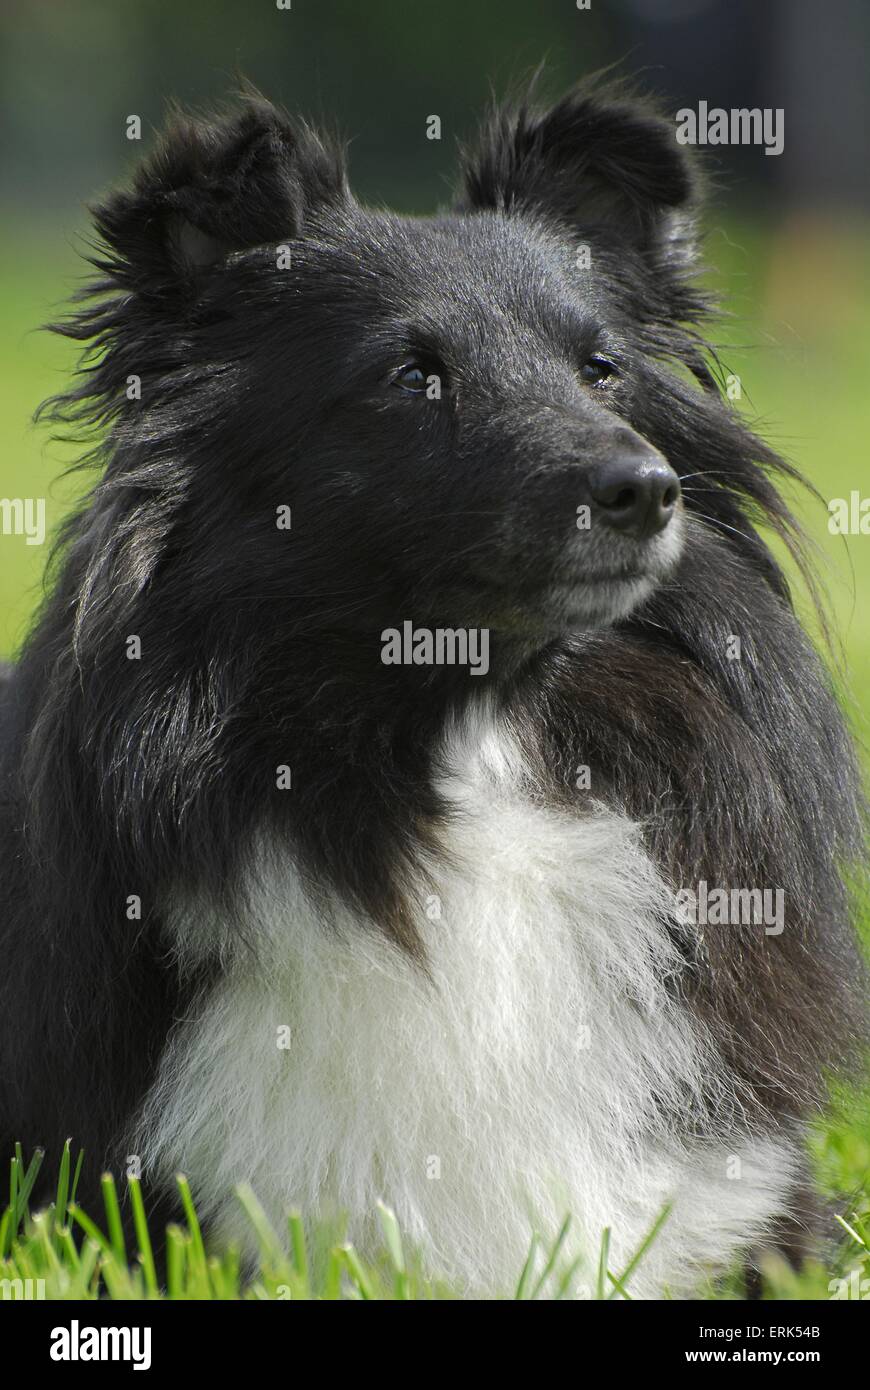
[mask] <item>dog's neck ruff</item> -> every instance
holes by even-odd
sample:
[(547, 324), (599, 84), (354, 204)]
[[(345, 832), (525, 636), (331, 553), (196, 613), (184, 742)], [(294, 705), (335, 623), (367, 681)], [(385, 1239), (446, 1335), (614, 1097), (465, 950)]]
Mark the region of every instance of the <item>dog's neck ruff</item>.
[(680, 1000), (681, 955), (669, 931), (672, 895), (645, 851), (637, 825), (604, 807), (575, 815), (534, 802), (523, 788), (522, 761), (515, 744), (485, 719), (456, 730), (446, 742), (438, 788), (450, 804), (441, 853), (428, 860), (417, 921), (429, 968), (423, 969), (337, 901), (314, 907), (289, 852), (262, 848), (250, 859), (245, 948), (238, 947), (239, 925), (203, 902), (176, 904), (169, 918), (180, 958), (220, 952), (224, 972), (170, 1042), (135, 1141), (147, 1169), (189, 1174), (200, 1207), (226, 1235), (245, 1241), (245, 1222), (230, 1193), (237, 1182), (250, 1182), (279, 1228), (292, 1205), (314, 1219), (346, 1214), (349, 1237), (365, 1248), (377, 1242), (376, 1202), (386, 1200), (429, 1267), (466, 1292), (509, 1292), (517, 1280), (533, 1228), (551, 1239), (570, 1212), (569, 1253), (587, 1255), (587, 1286), (605, 1227), (612, 1229), (611, 1268), (623, 1268), (667, 1202), (672, 1212), (631, 1282), (634, 1293), (688, 1292), (705, 1270), (721, 1268), (780, 1212), (796, 1166), (792, 1145), (781, 1138), (750, 1137), (741, 1126), (731, 1085), (713, 1044)]

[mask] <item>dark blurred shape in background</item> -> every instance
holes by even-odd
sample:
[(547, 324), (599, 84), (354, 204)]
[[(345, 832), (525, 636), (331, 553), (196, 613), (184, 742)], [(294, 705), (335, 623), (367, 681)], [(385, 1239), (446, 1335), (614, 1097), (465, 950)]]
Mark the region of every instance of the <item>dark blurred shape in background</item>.
[[(245, 73), (269, 95), (315, 116), (325, 112), (353, 141), (353, 171), (362, 195), (410, 207), (428, 207), (447, 191), (437, 177), (451, 172), (453, 137), (468, 133), (492, 82), (499, 90), (546, 58), (554, 91), (594, 68), (616, 61), (628, 73), (639, 72), (672, 111), (705, 99), (711, 107), (782, 107), (787, 111), (784, 154), (760, 162), (754, 148), (719, 148), (710, 163), (727, 175), (730, 189), (745, 198), (849, 206), (866, 204), (867, 60), (870, 8), (865, 0), (594, 0), (590, 10), (579, 10), (575, 0), (446, 0), (415, 5), (393, 0), (292, 0), (291, 9), (279, 10), (273, 0), (242, 4), (234, 0), (144, 0), (122, 5), (112, 0), (5, 0), (0, 26), (0, 171), (7, 209), (62, 211), (117, 174), (119, 160), (136, 152), (125, 139), (124, 117), (135, 112), (147, 126), (159, 124), (166, 98), (201, 104), (221, 97), (233, 85), (235, 72)], [(445, 135), (440, 145), (423, 139), (423, 117), (439, 114)]]

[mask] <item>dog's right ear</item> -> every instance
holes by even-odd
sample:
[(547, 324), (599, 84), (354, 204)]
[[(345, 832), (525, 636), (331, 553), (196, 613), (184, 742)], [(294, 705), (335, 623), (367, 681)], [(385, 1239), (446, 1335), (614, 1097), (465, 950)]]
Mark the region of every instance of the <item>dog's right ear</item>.
[(236, 112), (210, 122), (174, 112), (155, 152), (139, 167), (130, 190), (114, 192), (94, 212), (97, 230), (110, 251), (112, 275), (132, 287), (156, 292), (190, 280), (235, 251), (300, 237), (316, 208), (350, 200), (342, 151), (302, 122), (293, 120), (261, 98), (247, 98)]

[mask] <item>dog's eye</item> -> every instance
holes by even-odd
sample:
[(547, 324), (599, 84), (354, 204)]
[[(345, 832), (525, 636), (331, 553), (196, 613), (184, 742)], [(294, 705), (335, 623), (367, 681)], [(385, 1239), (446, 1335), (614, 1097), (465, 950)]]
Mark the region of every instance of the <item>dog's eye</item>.
[(420, 395), (426, 394), (430, 383), (430, 379), (435, 378), (442, 386), (444, 382), (444, 370), (438, 362), (419, 359), (412, 359), (405, 363), (392, 379), (392, 385), (409, 394)]
[(401, 389), (415, 394), (426, 391), (426, 376), (421, 366), (417, 363), (412, 362), (405, 365), (393, 379), (393, 384)]
[(614, 364), (599, 356), (593, 356), (580, 367), (580, 376), (585, 383), (595, 386), (601, 386), (617, 373)]

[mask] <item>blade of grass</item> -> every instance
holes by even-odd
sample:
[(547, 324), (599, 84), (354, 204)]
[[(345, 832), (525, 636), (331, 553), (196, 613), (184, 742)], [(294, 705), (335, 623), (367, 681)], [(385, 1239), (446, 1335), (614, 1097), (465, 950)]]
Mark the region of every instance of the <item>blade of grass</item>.
[(533, 1270), (539, 1244), (539, 1235), (535, 1232), (531, 1239), (528, 1252), (514, 1296), (515, 1300), (526, 1300), (528, 1287), (531, 1280)]
[(196, 1281), (201, 1287), (201, 1297), (207, 1298), (209, 1289), (208, 1264), (201, 1230), (197, 1216), (188, 1180), (183, 1174), (176, 1174), (176, 1180), (189, 1230), (190, 1244), (188, 1251), (188, 1263), (190, 1271)]
[(108, 1254), (111, 1250), (110, 1242), (91, 1219), (74, 1203), (69, 1203), (68, 1208), (68, 1214), (97, 1245), (103, 1254)]
[(382, 1202), (378, 1202), (377, 1206), (388, 1254), (392, 1263), (394, 1278), (394, 1294), (397, 1301), (407, 1301), (409, 1297), (409, 1284), (400, 1229), (394, 1212)]
[(235, 1193), (256, 1235), (262, 1259), (277, 1264), (283, 1260), (284, 1254), (277, 1235), (271, 1225), (265, 1211), (248, 1184), (241, 1184), (235, 1189)]
[(40, 1250), (45, 1261), (54, 1276), (61, 1280), (64, 1272), (61, 1260), (52, 1240), (53, 1222), (53, 1208), (34, 1217), (33, 1222), (34, 1232), (38, 1241)]
[(27, 1213), (29, 1197), (41, 1167), (44, 1156), (44, 1150), (40, 1148), (35, 1149), (32, 1159), (25, 1172), (20, 1144), (16, 1144), (16, 1160), (19, 1171), (25, 1173), (18, 1183), (16, 1222), (18, 1226)]
[(77, 1160), (69, 1199), (71, 1203), (75, 1203), (81, 1173), (84, 1156), (84, 1150), (80, 1148)]
[[(634, 1271), (652, 1244), (670, 1214), (672, 1207), (670, 1203), (666, 1203), (647, 1234), (618, 1279), (618, 1283), (625, 1286)], [(608, 1295), (609, 1300), (615, 1298), (616, 1294), (615, 1290)]]
[[(633, 1301), (632, 1297), (624, 1286), (621, 1280), (615, 1276), (608, 1269), (607, 1276), (616, 1289), (626, 1301)], [(608, 1294), (608, 1299), (612, 1296)]]
[(62, 1226), (66, 1223), (66, 1212), (69, 1195), (70, 1171), (71, 1163), (70, 1138), (65, 1141), (61, 1157), (53, 1218), (53, 1227)]
[(856, 1243), (866, 1248), (866, 1243), (854, 1228), (844, 1218), (835, 1213), (835, 1219)]
[(298, 1211), (292, 1211), (288, 1217), (288, 1225), (293, 1262), (295, 1269), (308, 1292), (310, 1292), (309, 1270), (304, 1226), (301, 1215)]
[(10, 1161), (9, 1194), (9, 1201), (10, 1221), (6, 1230), (7, 1243), (0, 1253), (5, 1256), (11, 1248), (11, 1244), (17, 1234), (18, 1226), (17, 1214), (18, 1210), (19, 1163), (17, 1157), (13, 1156)]
[(157, 1297), (159, 1292), (156, 1270), (144, 1204), (142, 1196), (140, 1179), (131, 1176), (128, 1180), (128, 1188), (139, 1255), (143, 1271), (145, 1286), (150, 1296)]
[(329, 1254), (324, 1282), (323, 1297), (325, 1301), (335, 1301), (340, 1298), (341, 1288), (341, 1277), (344, 1261), (341, 1247), (334, 1247)]
[(119, 1264), (126, 1267), (127, 1263), (126, 1247), (120, 1210), (114, 1179), (111, 1173), (106, 1172), (101, 1175), (101, 1187), (106, 1215), (108, 1231), (110, 1242)]
[(101, 1274), (112, 1301), (122, 1301), (141, 1300), (142, 1295), (141, 1282), (126, 1264), (126, 1260), (119, 1260), (113, 1250), (101, 1260)]
[(183, 1299), (185, 1295), (185, 1279), (190, 1241), (179, 1226), (171, 1223), (166, 1230), (167, 1292), (170, 1299)]
[(367, 1301), (373, 1300), (376, 1296), (374, 1288), (352, 1244), (344, 1244), (340, 1249), (349, 1272), (363, 1299)]
[(559, 1282), (555, 1296), (556, 1300), (562, 1299), (568, 1291), (572, 1281), (577, 1271), (585, 1261), (585, 1257), (581, 1255), (572, 1263)]
[(611, 1236), (611, 1229), (607, 1226), (602, 1233), (596, 1284), (596, 1299), (600, 1301), (605, 1299), (606, 1278)]
[(565, 1242), (571, 1223), (571, 1218), (569, 1214), (564, 1220), (543, 1270), (536, 1283), (531, 1295), (532, 1300), (536, 1299), (552, 1272), (554, 1268), (560, 1252)]

